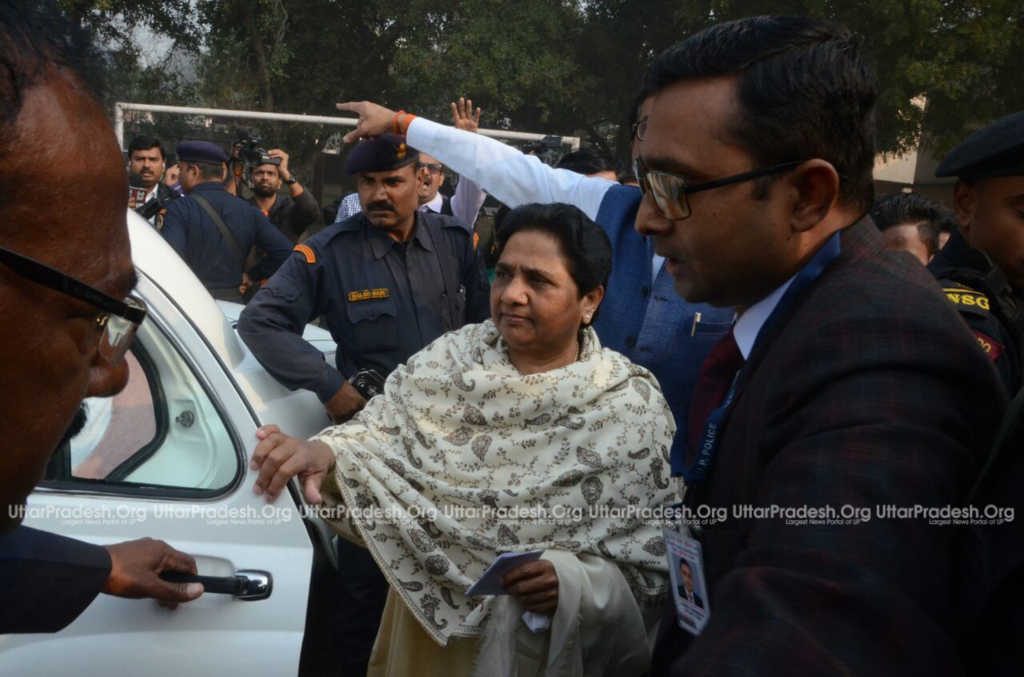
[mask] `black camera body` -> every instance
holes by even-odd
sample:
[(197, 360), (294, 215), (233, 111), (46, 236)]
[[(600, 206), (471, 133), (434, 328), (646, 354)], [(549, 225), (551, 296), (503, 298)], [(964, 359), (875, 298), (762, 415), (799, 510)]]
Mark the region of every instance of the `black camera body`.
[(266, 164), (280, 165), (281, 158), (269, 156), (267, 150), (261, 146), (262, 142), (259, 136), (253, 133), (241, 133), (235, 145), (239, 148), (239, 157), (246, 165), (251, 166)]
[(174, 200), (181, 196), (170, 190), (168, 195), (161, 199), (159, 189), (155, 196), (144, 204), (136, 208), (136, 212), (146, 220), (150, 219), (164, 209)]

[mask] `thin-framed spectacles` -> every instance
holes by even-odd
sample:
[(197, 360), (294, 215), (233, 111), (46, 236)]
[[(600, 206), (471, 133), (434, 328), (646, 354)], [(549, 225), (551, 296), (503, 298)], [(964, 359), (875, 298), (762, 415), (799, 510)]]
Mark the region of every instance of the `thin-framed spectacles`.
[(685, 177), (669, 172), (648, 169), (641, 158), (635, 158), (634, 163), (634, 172), (644, 194), (650, 194), (663, 215), (670, 220), (680, 220), (688, 218), (692, 214), (687, 195), (722, 187), (788, 171), (800, 165), (803, 161), (794, 161), (782, 163), (710, 181), (690, 185)]
[(418, 168), (426, 169), (432, 173), (440, 173), (443, 169), (443, 165), (439, 163), (417, 163)]
[(0, 261), (18, 275), (35, 283), (97, 307), (102, 311), (95, 316), (96, 328), (100, 332), (98, 351), (104, 359), (111, 363), (118, 363), (129, 347), (140, 324), (145, 320), (148, 311), (144, 302), (137, 297), (130, 295), (123, 300), (119, 300), (94, 287), (38, 261), (0, 246)]
[(640, 140), (644, 140), (647, 128), (649, 116), (645, 115), (632, 124), (631, 131), (631, 139)]

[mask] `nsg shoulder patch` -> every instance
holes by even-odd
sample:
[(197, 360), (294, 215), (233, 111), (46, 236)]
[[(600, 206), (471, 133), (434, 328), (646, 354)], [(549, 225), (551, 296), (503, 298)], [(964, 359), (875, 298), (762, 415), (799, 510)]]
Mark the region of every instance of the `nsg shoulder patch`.
[(958, 307), (984, 311), (990, 311), (990, 304), (988, 296), (980, 292), (971, 289), (960, 287), (942, 288), (949, 301)]

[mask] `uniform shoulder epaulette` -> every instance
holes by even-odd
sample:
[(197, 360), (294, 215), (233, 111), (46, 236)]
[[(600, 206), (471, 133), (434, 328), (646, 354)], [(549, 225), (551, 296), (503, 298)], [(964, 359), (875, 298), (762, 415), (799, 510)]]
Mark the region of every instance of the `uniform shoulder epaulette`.
[(949, 301), (955, 305), (960, 310), (965, 310), (988, 313), (991, 309), (991, 304), (988, 296), (982, 292), (963, 286), (947, 286), (943, 285), (943, 291)]
[(317, 261), (317, 256), (315, 251), (311, 247), (306, 244), (298, 244), (294, 246), (293, 251), (302, 254), (307, 264), (315, 264)]

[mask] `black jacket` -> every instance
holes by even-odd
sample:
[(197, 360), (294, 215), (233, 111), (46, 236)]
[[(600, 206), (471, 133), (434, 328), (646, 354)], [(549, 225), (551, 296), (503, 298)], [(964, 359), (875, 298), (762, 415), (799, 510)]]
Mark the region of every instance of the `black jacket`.
[(948, 300), (952, 303), (974, 333), (980, 345), (995, 365), (1009, 394), (1013, 395), (1021, 386), (1024, 361), (1021, 351), (1024, 347), (1024, 319), (1021, 302), (1004, 275), (985, 253), (971, 247), (960, 233), (954, 233), (944, 248), (935, 255), (928, 267), (941, 284)]
[(0, 634), (51, 632), (59, 631), (80, 615), (102, 589), (110, 573), (111, 563), (106, 548), (21, 526), (0, 538)]
[[(267, 215), (268, 219), (294, 244), (306, 229), (315, 224), (319, 213), (319, 207), (315, 199), (308, 190), (304, 190), (296, 198), (286, 194), (278, 194)], [(258, 208), (255, 196), (248, 201)]]

